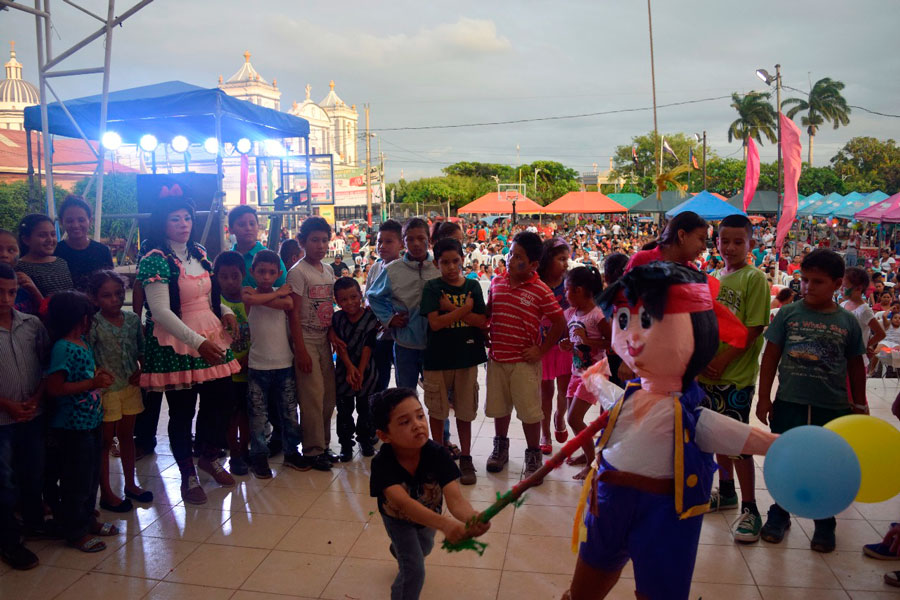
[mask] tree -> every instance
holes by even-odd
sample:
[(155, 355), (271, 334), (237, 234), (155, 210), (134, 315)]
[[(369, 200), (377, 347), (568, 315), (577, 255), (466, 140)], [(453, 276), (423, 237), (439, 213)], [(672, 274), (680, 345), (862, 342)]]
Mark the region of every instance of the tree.
[[(36, 190), (34, 199), (29, 200), (29, 186), (27, 181), (17, 181), (6, 183), (0, 183), (0, 227), (15, 232), (21, 218), (29, 213), (36, 212), (46, 213), (46, 188), (42, 187)], [(59, 186), (54, 186), (54, 196), (57, 207), (61, 203), (69, 192)]]
[(513, 178), (517, 177), (515, 168), (508, 165), (488, 163), (472, 162), (459, 162), (441, 169), (447, 175), (454, 175), (466, 177), (476, 177), (486, 179), (490, 179), (495, 176), (499, 177), (502, 181), (512, 181)]
[(854, 137), (831, 159), (834, 171), (843, 181), (846, 189), (863, 193), (880, 190), (891, 195), (900, 191), (900, 150), (893, 139), (881, 140), (871, 137)]
[(739, 118), (732, 122), (728, 129), (728, 142), (738, 139), (742, 141), (744, 161), (747, 161), (748, 140), (752, 138), (762, 145), (762, 136), (766, 137), (771, 143), (777, 143), (777, 137), (775, 132), (777, 115), (769, 100), (771, 93), (752, 92), (743, 96), (733, 92), (731, 106), (738, 112)]
[(802, 169), (798, 185), (798, 192), (803, 195), (809, 195), (817, 192), (825, 195), (835, 192), (841, 194), (845, 194), (845, 186), (839, 175), (831, 167), (821, 167), (819, 168), (810, 167)]
[[(626, 183), (622, 187), (622, 192), (634, 192), (645, 196), (656, 190), (655, 173), (655, 149), (662, 146), (661, 140), (652, 132), (632, 138), (632, 144), (618, 146), (614, 152), (612, 178), (622, 178)], [(678, 159), (664, 152), (661, 165), (663, 173), (669, 171), (682, 164), (687, 164), (692, 151), (699, 165), (702, 160), (701, 151), (694, 137), (683, 133), (674, 133), (663, 136), (675, 153)], [(701, 172), (694, 170), (689, 191), (701, 191), (702, 185)], [(707, 163), (716, 156), (715, 152), (707, 150)], [(633, 162), (632, 147), (637, 155), (637, 166)], [(681, 176), (686, 181), (687, 177)]]
[(801, 124), (806, 127), (809, 137), (808, 160), (810, 168), (813, 164), (813, 155), (814, 139), (819, 127), (826, 122), (832, 123), (834, 129), (838, 129), (840, 125), (848, 125), (851, 110), (840, 91), (845, 87), (843, 82), (833, 80), (827, 77), (816, 81), (809, 93), (807, 99), (797, 98), (790, 98), (783, 101), (783, 106), (794, 105), (786, 113), (787, 117), (793, 119), (796, 114), (806, 111), (801, 120)]
[[(101, 226), (101, 236), (107, 239), (124, 238), (130, 229), (133, 219), (112, 219), (104, 218), (116, 214), (132, 214), (137, 212), (136, 182), (136, 174), (117, 174), (105, 174), (104, 179), (102, 204), (104, 216)], [(88, 177), (76, 183), (72, 192), (77, 195), (83, 195), (90, 177)], [(96, 199), (96, 187), (92, 186), (90, 192), (85, 196), (85, 200), (93, 207)]]

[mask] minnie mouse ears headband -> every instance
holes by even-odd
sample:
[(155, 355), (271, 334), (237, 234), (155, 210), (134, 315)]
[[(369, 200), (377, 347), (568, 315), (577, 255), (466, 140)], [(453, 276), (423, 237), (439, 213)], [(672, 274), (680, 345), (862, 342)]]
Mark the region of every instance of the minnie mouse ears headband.
[(169, 187), (163, 185), (158, 196), (160, 199), (170, 197), (181, 197), (184, 195), (181, 187), (176, 183)]

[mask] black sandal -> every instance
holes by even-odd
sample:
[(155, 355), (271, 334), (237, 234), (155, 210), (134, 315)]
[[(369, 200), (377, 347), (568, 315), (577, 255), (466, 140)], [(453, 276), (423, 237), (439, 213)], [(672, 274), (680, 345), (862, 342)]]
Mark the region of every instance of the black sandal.
[(125, 494), (126, 498), (134, 500), (138, 502), (144, 503), (148, 503), (152, 502), (154, 497), (152, 492), (148, 490), (144, 490), (139, 494), (135, 494), (131, 492), (126, 489)]
[(117, 505), (110, 504), (103, 500), (100, 500), (99, 505), (102, 509), (109, 512), (118, 513), (125, 513), (129, 512), (133, 510), (133, 505), (130, 499), (125, 499)]

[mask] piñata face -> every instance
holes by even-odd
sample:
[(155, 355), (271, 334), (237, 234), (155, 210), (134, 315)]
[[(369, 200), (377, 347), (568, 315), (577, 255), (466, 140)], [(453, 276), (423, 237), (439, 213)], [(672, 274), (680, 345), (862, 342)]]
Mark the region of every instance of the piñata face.
[(685, 372), (694, 350), (694, 339), (690, 313), (667, 313), (662, 320), (655, 319), (645, 309), (640, 301), (635, 307), (624, 304), (617, 305), (612, 318), (612, 348), (637, 375), (645, 379), (651, 380), (655, 378), (680, 378)]

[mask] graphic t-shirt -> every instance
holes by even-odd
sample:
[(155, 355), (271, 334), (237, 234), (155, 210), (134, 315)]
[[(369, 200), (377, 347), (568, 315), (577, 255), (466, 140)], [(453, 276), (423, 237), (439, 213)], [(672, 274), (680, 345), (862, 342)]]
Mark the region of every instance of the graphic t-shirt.
[[(487, 360), (482, 332), (479, 328), (471, 326), (460, 320), (436, 332), (428, 326), (427, 335), (427, 342), (424, 354), (424, 370), (446, 370), (467, 368), (483, 363)], [(457, 307), (464, 305), (468, 294), (472, 295), (473, 303), (472, 314), (484, 315), (486, 311), (481, 285), (476, 281), (465, 279), (462, 286), (453, 286), (446, 283), (440, 277), (426, 282), (423, 289), (419, 314), (426, 315), (437, 310), (441, 314), (447, 314), (439, 309), (442, 294), (446, 294), (450, 302)]]
[(859, 324), (853, 315), (839, 306), (827, 313), (809, 309), (803, 300), (781, 307), (765, 334), (766, 340), (782, 346), (782, 354), (779, 366), (779, 387), (776, 396), (778, 400), (831, 409), (846, 408), (849, 403), (847, 384), (847, 360), (866, 353)]
[(333, 313), (333, 296), (334, 272), (329, 265), (322, 263), (318, 269), (303, 258), (293, 266), (288, 274), (287, 283), (291, 285), (293, 292), (301, 297), (302, 305), (301, 322), (304, 338), (317, 341), (324, 340), (328, 329), (331, 325)]
[(242, 364), (242, 370), (238, 373), (232, 374), (232, 380), (236, 382), (248, 382), (247, 362), (246, 359), (249, 353), (251, 344), (250, 329), (246, 307), (242, 301), (232, 302), (222, 295), (221, 300), (222, 304), (229, 307), (234, 313), (238, 326), (240, 336), (232, 339), (231, 348), (235, 358)]
[[(579, 375), (604, 357), (605, 351), (601, 349), (592, 349), (583, 338), (597, 339), (601, 337), (600, 324), (604, 320), (604, 315), (598, 307), (594, 307), (591, 311), (585, 314), (579, 314), (576, 308), (566, 308), (565, 315), (567, 323), (568, 339), (573, 343), (572, 356), (573, 354), (572, 373)], [(581, 330), (585, 330), (583, 336)]]
[[(738, 271), (719, 277), (720, 287), (717, 300), (726, 307), (748, 328), (767, 325), (769, 321), (770, 305), (769, 287), (764, 272), (747, 264)], [(746, 350), (726, 367), (720, 379), (716, 380), (700, 377), (700, 382), (712, 384), (730, 384), (742, 388), (755, 385), (759, 369), (759, 356), (765, 342), (761, 334)], [(722, 351), (726, 344), (720, 342), (718, 352)]]
[[(411, 498), (437, 514), (441, 514), (443, 506), (443, 487), (460, 477), (460, 471), (448, 453), (432, 440), (428, 440), (421, 450), (419, 464), (414, 474), (406, 470), (398, 461), (391, 444), (383, 444), (371, 464), (370, 495), (377, 498), (379, 513), (401, 520), (412, 521), (400, 508), (391, 504), (384, 495), (384, 490), (394, 485), (402, 485)], [(421, 528), (425, 526), (412, 522), (415, 526)]]
[[(78, 394), (55, 397), (55, 409), (50, 421), (50, 427), (74, 430), (90, 430), (99, 426), (102, 420), (103, 413), (100, 390), (92, 390)], [(59, 371), (65, 372), (65, 382), (77, 382), (93, 378), (95, 373), (95, 365), (93, 353), (87, 343), (83, 346), (61, 339), (54, 344), (51, 353), (50, 365), (47, 376)]]

